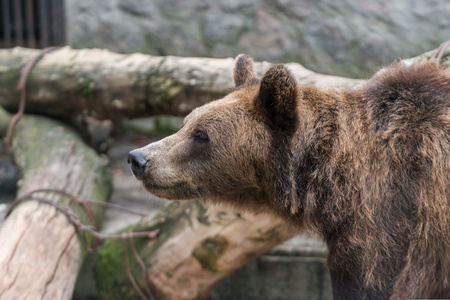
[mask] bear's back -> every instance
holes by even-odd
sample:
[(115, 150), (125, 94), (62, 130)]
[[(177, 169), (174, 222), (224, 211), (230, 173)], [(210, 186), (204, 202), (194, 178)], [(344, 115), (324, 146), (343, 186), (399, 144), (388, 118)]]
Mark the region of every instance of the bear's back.
[(434, 62), (425, 62), (408, 66), (404, 62), (399, 62), (379, 72), (368, 84), (363, 87), (363, 93), (373, 120), (377, 131), (400, 131), (406, 134), (409, 130), (413, 135), (416, 129), (430, 129), (433, 127), (440, 128), (448, 132), (450, 108), (450, 71), (441, 69)]

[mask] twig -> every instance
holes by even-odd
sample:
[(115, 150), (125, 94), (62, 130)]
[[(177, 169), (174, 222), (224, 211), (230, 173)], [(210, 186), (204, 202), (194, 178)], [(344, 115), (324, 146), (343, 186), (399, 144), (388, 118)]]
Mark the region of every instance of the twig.
[(146, 278), (147, 276), (146, 268), (144, 263), (138, 253), (135, 246), (133, 237), (129, 239), (130, 242), (132, 251), (135, 258), (141, 268), (144, 286), (145, 290), (147, 293), (148, 297), (150, 300), (154, 300), (154, 297), (148, 284), (148, 282)]
[[(35, 200), (52, 206), (67, 217), (69, 221), (79, 232), (83, 232), (83, 237), (89, 252), (93, 252), (97, 248), (99, 241), (108, 239), (113, 240), (121, 240), (123, 245), (125, 265), (127, 275), (132, 285), (136, 292), (142, 300), (154, 300), (154, 297), (148, 284), (145, 265), (137, 251), (134, 242), (134, 238), (139, 238), (143, 237), (153, 239), (159, 235), (160, 230), (158, 229), (152, 231), (123, 233), (118, 235), (109, 235), (98, 232), (97, 224), (89, 204), (100, 204), (100, 202), (85, 199), (62, 190), (46, 188), (44, 189), (37, 189), (23, 195), (14, 201), (7, 212), (5, 217), (8, 217), (17, 205), (26, 200)], [(146, 295), (141, 289), (132, 275), (128, 255), (128, 250), (126, 244), (126, 240), (130, 241), (132, 252), (142, 271), (143, 282)], [(92, 225), (85, 225), (69, 206), (73, 202), (78, 204), (84, 209), (88, 216)], [(52, 192), (60, 194), (69, 198), (64, 206), (46, 198), (35, 194)], [(113, 208), (122, 210), (126, 212), (130, 212), (130, 210), (114, 204)], [(89, 245), (87, 234), (89, 234), (94, 238), (93, 242), (93, 246)], [(136, 213), (134, 210), (130, 213)]]
[(26, 83), (30, 73), (33, 68), (40, 59), (47, 53), (60, 48), (59, 45), (55, 47), (49, 47), (44, 49), (35, 56), (32, 60), (28, 61), (21, 71), (21, 74), (17, 88), (18, 91), (20, 91), (20, 96), (19, 107), (18, 111), (14, 116), (11, 121), (8, 128), (6, 136), (4, 137), (4, 141), (7, 152), (10, 153), (10, 147), (11, 149), (10, 141), (13, 130), (16, 124), (20, 119), (24, 113), (25, 109), (26, 99)]
[(49, 192), (58, 193), (65, 196), (72, 198), (76, 198), (89, 204), (106, 207), (107, 208), (115, 209), (121, 211), (128, 213), (137, 215), (146, 218), (147, 214), (137, 211), (111, 203), (107, 203), (96, 201), (85, 199), (76, 195), (74, 195), (65, 191), (56, 189), (48, 188), (40, 188), (42, 189), (37, 189), (25, 194), (12, 203), (6, 215), (7, 217), (11, 211), (21, 202), (20, 198), (25, 198), (25, 199), (29, 198), (31, 194), (42, 192)]
[(439, 66), (441, 60), (446, 50), (450, 45), (450, 40), (441, 44), (438, 48), (433, 54), (430, 58), (430, 61), (433, 61)]
[[(124, 234), (117, 235), (113, 235), (103, 234), (99, 232), (92, 226), (88, 226), (83, 224), (70, 207), (64, 207), (53, 201), (40, 196), (32, 195), (38, 192), (50, 191), (59, 193), (68, 196), (72, 196), (71, 194), (64, 191), (55, 190), (51, 189), (38, 189), (30, 192), (16, 199), (11, 205), (6, 214), (5, 218), (9, 216), (15, 207), (21, 203), (26, 200), (34, 200), (50, 205), (54, 207), (59, 211), (67, 216), (69, 220), (78, 230), (87, 232), (100, 240), (104, 240), (108, 239), (117, 240), (122, 239)], [(151, 239), (156, 238), (161, 230), (157, 229), (152, 231), (134, 232), (125, 233), (127, 238), (140, 238), (145, 237)]]
[(126, 236), (123, 236), (122, 241), (123, 248), (125, 260), (126, 268), (126, 272), (129, 279), (134, 288), (142, 300), (150, 300), (142, 291), (134, 278), (131, 272), (128, 256), (128, 252), (126, 242)]

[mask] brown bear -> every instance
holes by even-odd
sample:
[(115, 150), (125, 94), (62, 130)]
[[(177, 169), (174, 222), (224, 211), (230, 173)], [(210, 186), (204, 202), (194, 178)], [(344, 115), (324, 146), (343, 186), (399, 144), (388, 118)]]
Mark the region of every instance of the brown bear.
[(281, 216), (300, 229), (308, 229), (319, 233), (326, 242), (329, 250), (328, 264), (335, 299), (377, 299), (450, 298), (450, 72), (440, 69), (433, 61), (409, 65), (399, 62), (385, 69), (358, 89), (320, 89), (310, 86), (300, 86), (286, 66), (276, 65), (270, 68), (260, 80), (254, 75), (252, 59), (246, 55), (239, 55), (234, 70), (236, 89), (224, 98), (199, 107), (186, 117), (182, 126), (176, 134), (131, 152), (128, 158), (134, 174), (152, 194), (169, 199), (199, 199), (229, 204), (236, 208), (259, 213), (264, 212)]

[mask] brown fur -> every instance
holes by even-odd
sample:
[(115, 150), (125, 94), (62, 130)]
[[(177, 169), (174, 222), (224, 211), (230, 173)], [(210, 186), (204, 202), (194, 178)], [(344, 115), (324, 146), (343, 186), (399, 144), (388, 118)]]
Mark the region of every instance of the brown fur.
[(237, 208), (257, 212), (266, 212), (281, 216), (299, 228), (306, 228), (322, 234), (329, 248), (329, 265), (335, 299), (369, 299), (450, 298), (450, 73), (426, 62), (408, 67), (400, 63), (393, 64), (357, 90), (319, 89), (307, 86), (298, 86), (292, 74), (282, 65), (273, 66), (259, 82), (253, 72), (253, 63), (249, 56), (239, 56), (234, 71), (234, 79), (238, 89), (226, 97), (195, 110), (186, 118), (185, 124), (177, 134), (132, 152), (144, 156), (147, 163), (144, 175), (137, 176), (151, 193), (171, 199), (208, 199), (213, 202), (227, 203)]
[(260, 81), (257, 77), (254, 72), (254, 67), (252, 58), (246, 54), (241, 54), (236, 58), (235, 67), (233, 70), (233, 79), (236, 87), (241, 87), (246, 86), (255, 85), (260, 83)]

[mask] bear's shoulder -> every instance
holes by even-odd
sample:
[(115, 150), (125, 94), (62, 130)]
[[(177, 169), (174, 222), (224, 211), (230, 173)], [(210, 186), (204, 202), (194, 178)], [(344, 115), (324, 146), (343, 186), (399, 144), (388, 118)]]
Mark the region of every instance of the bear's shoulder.
[(448, 114), (448, 109), (450, 106), (450, 71), (442, 69), (433, 62), (425, 62), (409, 65), (402, 62), (398, 62), (378, 72), (366, 85), (361, 88), (362, 94), (370, 112), (376, 121), (378, 130), (386, 130), (394, 124), (409, 124), (409, 126), (419, 126), (425, 122), (432, 122), (439, 119), (444, 115)]

